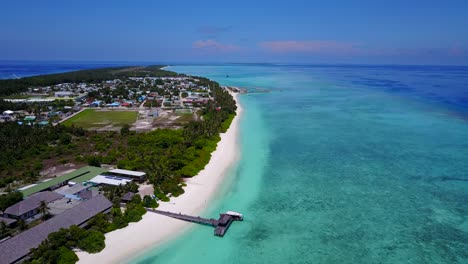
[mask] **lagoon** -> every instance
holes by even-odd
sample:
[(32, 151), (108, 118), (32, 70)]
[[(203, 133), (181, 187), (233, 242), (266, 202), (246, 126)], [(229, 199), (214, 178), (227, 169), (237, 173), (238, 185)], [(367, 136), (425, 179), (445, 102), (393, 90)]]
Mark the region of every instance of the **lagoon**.
[[(215, 216), (221, 211), (234, 210), (244, 213), (246, 221), (234, 224), (224, 238), (213, 237), (210, 227), (194, 226), (188, 232), (165, 245), (146, 252), (131, 262), (140, 263), (398, 263), (466, 263), (468, 259), (468, 169), (466, 165), (468, 161), (468, 69), (463, 67), (398, 66), (243, 65), (173, 66), (169, 70), (212, 78), (222, 84), (244, 87), (253, 92), (240, 97), (245, 113), (241, 121), (241, 158), (236, 167), (230, 171), (223, 189), (204, 216)], [(269, 89), (267, 93), (256, 92), (256, 88)]]

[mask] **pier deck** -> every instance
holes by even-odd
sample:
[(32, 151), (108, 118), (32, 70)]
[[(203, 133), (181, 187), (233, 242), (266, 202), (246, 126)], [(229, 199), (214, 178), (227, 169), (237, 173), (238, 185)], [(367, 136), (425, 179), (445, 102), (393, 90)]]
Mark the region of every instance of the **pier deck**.
[(183, 214), (164, 211), (152, 209), (147, 209), (148, 212), (150, 212), (170, 217), (181, 220), (210, 226), (215, 227), (214, 234), (217, 236), (224, 236), (233, 221), (242, 221), (243, 219), (242, 215), (237, 213), (235, 214), (230, 214), (231, 210), (225, 214), (220, 214), (220, 218), (218, 220), (192, 216)]
[(176, 213), (158, 210), (152, 209), (147, 209), (148, 212), (152, 212), (158, 214), (163, 215), (181, 220), (187, 221), (190, 222), (195, 223), (212, 226), (214, 227), (217, 226), (217, 220), (213, 219), (207, 219), (205, 218), (192, 216), (179, 213)]

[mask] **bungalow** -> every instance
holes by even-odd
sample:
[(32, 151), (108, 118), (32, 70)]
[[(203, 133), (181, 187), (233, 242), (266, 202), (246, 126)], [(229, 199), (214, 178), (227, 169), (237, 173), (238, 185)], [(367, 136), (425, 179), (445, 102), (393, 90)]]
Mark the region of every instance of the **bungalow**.
[(131, 201), (132, 199), (132, 198), (137, 194), (132, 192), (128, 192), (124, 194), (121, 199), (121, 202), (127, 203)]
[(2, 115), (1, 118), (2, 119), (6, 121), (10, 121), (12, 118), (12, 116), (8, 115)]
[(34, 216), (39, 213), (40, 202), (44, 201), (47, 203), (54, 201), (63, 197), (63, 195), (54, 192), (48, 191), (44, 192), (40, 192), (30, 196), (24, 200), (17, 203), (7, 208), (4, 213), (4, 216), (14, 219), (26, 219)]
[(91, 104), (90, 102), (90, 107), (99, 107), (102, 103), (102, 101), (98, 100), (93, 101)]
[(9, 227), (10, 227), (14, 226), (17, 221), (18, 220), (14, 219), (3, 217), (0, 216), (0, 222), (6, 223), (4, 224)]
[(126, 107), (130, 107), (134, 104), (130, 102), (125, 102), (120, 105)]
[(14, 112), (10, 110), (5, 110), (7, 111), (3, 111), (3, 116), (2, 114), (1, 119), (6, 120), (4, 121), (8, 121), (12, 120)]
[(147, 175), (145, 172), (135, 171), (120, 169), (112, 169), (114, 170), (109, 170), (107, 174), (109, 174), (113, 176), (128, 178), (129, 178), (136, 181), (141, 183), (145, 180)]
[(106, 105), (109, 107), (119, 107), (120, 105), (120, 103), (118, 102), (113, 102), (113, 103)]
[(24, 119), (25, 122), (32, 121), (32, 122), (36, 120), (36, 116), (26, 116)]
[(50, 118), (53, 117), (58, 116), (63, 113), (60, 111), (52, 111), (50, 112), (46, 115)]

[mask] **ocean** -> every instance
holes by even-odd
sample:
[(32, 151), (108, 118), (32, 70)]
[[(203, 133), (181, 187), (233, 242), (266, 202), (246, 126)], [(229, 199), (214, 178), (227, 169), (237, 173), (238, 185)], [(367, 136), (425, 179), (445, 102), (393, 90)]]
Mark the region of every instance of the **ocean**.
[(215, 217), (220, 212), (231, 210), (242, 212), (246, 220), (233, 224), (224, 238), (214, 237), (212, 227), (194, 225), (190, 231), (164, 245), (147, 251), (136, 257), (130, 263), (349, 263), (468, 263), (468, 67), (430, 66), (270, 65), (244, 65), (188, 66), (171, 66), (169, 70), (211, 78), (223, 84), (246, 88), (251, 92), (240, 97), (244, 112), (241, 121), (241, 158), (228, 174), (225, 184), (210, 208), (202, 216)]
[(107, 67), (127, 66), (138, 65), (148, 65), (152, 63), (146, 63), (136, 62), (132, 63), (126, 62), (72, 62), (50, 61), (0, 61), (0, 79), (14, 79), (45, 74), (60, 73), (79, 70), (100, 68)]
[(245, 222), (234, 222), (225, 238), (214, 237), (210, 227), (196, 226), (189, 232), (164, 246), (149, 251), (135, 259), (133, 263), (399, 263), (468, 263), (468, 67), (406, 66), (230, 65), (226, 66), (176, 66), (169, 69), (178, 72), (208, 77), (223, 84), (247, 88), (251, 93), (241, 96), (241, 102), (245, 110), (241, 122), (241, 140), (242, 158), (230, 174), (224, 189), (204, 216), (213, 217), (226, 210), (241, 211), (245, 216)]

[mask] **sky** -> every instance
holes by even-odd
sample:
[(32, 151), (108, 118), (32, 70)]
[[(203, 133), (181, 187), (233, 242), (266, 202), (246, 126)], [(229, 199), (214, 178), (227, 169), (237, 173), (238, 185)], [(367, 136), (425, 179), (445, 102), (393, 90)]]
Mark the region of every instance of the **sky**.
[(52, 0), (1, 0), (0, 5), (0, 60), (56, 61), (134, 61), (200, 63), (236, 63), (391, 64), (468, 65), (468, 0), (446, 0), (442, 1), (428, 0), (400, 1), (362, 0), (282, 1), (244, 0), (222, 1), (141, 0), (137, 1), (103, 0), (58, 1)]

